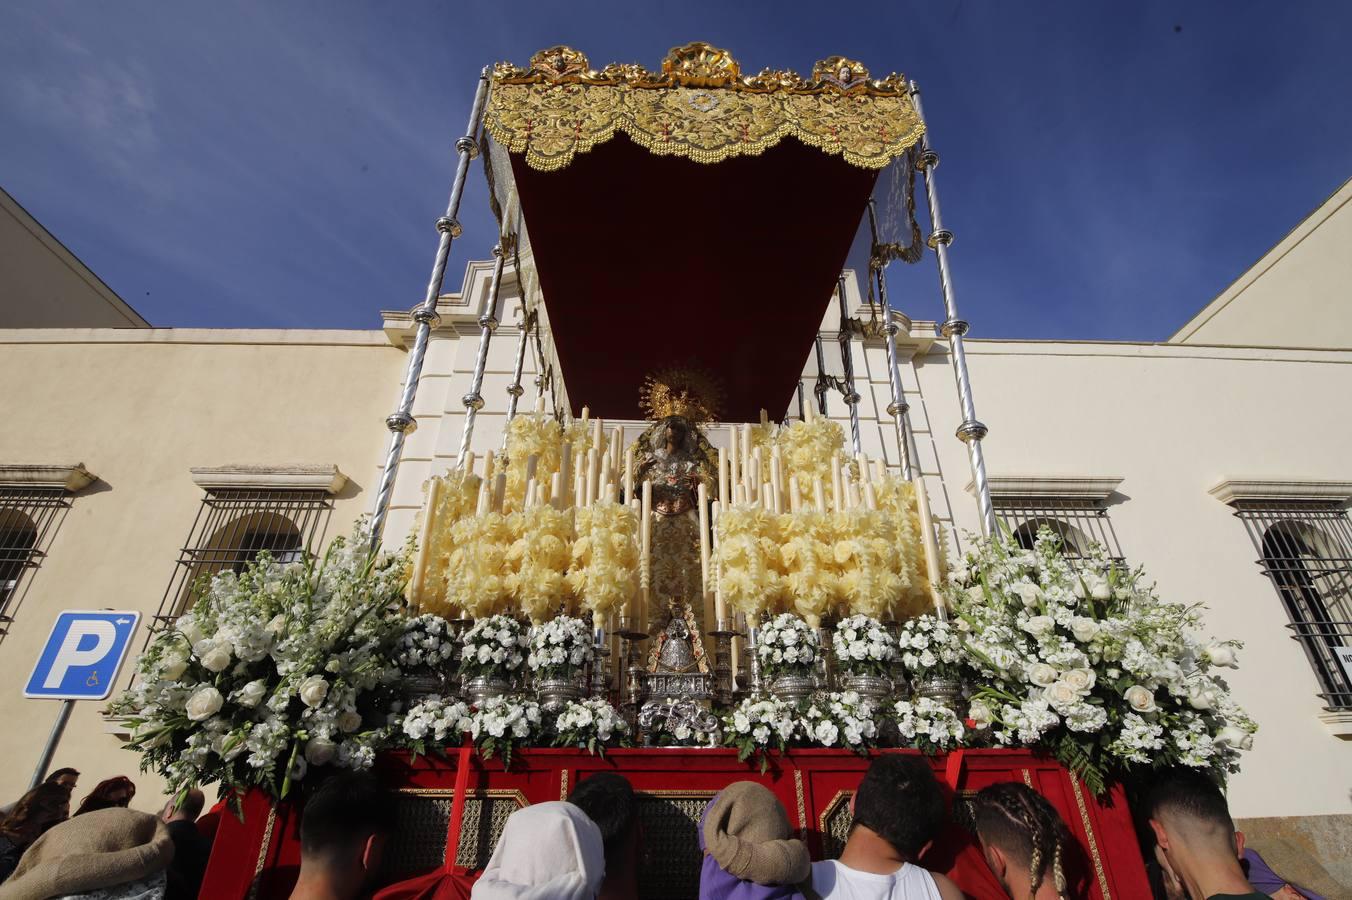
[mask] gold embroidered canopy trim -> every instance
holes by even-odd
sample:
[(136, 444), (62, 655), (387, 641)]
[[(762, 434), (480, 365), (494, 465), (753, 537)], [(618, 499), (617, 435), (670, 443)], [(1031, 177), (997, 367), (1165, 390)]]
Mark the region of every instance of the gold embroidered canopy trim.
[(490, 135), (511, 153), (523, 154), (529, 167), (546, 172), (559, 169), (620, 132), (653, 154), (679, 156), (701, 163), (715, 163), (740, 155), (759, 155), (788, 136), (863, 168), (880, 169), (907, 151), (924, 134), (924, 125), (914, 110), (905, 78), (896, 74), (874, 81), (861, 63), (837, 55), (818, 62), (808, 80), (788, 70), (767, 70), (745, 77), (729, 52), (698, 42), (671, 50), (657, 73), (636, 64), (613, 64), (595, 72), (583, 53), (561, 45), (535, 53), (526, 69), (502, 62), (494, 68), (485, 126)]

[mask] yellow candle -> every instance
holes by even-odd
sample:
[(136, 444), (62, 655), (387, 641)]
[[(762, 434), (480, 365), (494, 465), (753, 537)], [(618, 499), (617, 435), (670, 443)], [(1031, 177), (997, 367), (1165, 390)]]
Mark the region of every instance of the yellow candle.
[[(562, 448), (559, 471), (561, 488), (565, 493), (572, 487), (573, 474), (572, 461), (572, 443), (565, 443)], [(560, 496), (559, 508), (564, 508), (570, 505), (569, 498), (566, 494)]]
[(702, 481), (698, 484), (697, 491), (698, 518), (700, 533), (700, 554), (702, 589), (706, 596), (710, 588), (709, 566), (710, 546), (708, 494), (707, 485)]
[(918, 478), (914, 482), (918, 516), (920, 520), (921, 536), (927, 571), (928, 579), (931, 585), (931, 592), (937, 609), (942, 619), (947, 614), (937, 589), (941, 573), (938, 547), (932, 513), (926, 488), (923, 480)]
[(802, 504), (801, 487), (798, 477), (795, 475), (789, 478), (790, 511), (793, 513), (799, 512)]
[(832, 503), (834, 511), (839, 512), (845, 508), (844, 489), (839, 452), (833, 454), (831, 459), (832, 497)]
[[(721, 591), (721, 563), (715, 553), (715, 581), (716, 585), (714, 593), (715, 621), (716, 627), (721, 629), (728, 620), (728, 614), (726, 604)], [(725, 501), (720, 500), (714, 502), (711, 506), (711, 514), (714, 524), (715, 551), (717, 546), (717, 524), (722, 512)]]
[(483, 477), (485, 481), (491, 482), (494, 472), (493, 472), (496, 460), (494, 451), (490, 450), (486, 452), (484, 459), (484, 468)]
[(503, 471), (499, 471), (494, 480), (492, 497), (490, 506), (492, 510), (499, 513), (503, 512), (503, 506), (505, 501), (506, 481), (506, 473)]
[(827, 511), (825, 500), (825, 490), (823, 481), (819, 476), (813, 480), (813, 491), (814, 503), (817, 511), (823, 513)]
[(409, 587), (409, 598), (414, 608), (420, 608), (424, 602), (422, 594), (426, 567), (428, 563), (428, 547), (430, 535), (435, 521), (441, 485), (440, 478), (433, 478), (429, 480), (419, 533), (417, 551)]
[(718, 500), (727, 503), (729, 499), (729, 463), (727, 451), (723, 448), (718, 448)]
[(467, 451), (463, 459), (462, 466), (463, 470), (467, 473), (473, 473), (475, 468), (476, 456), (473, 451)]
[(631, 501), (634, 497), (634, 477), (635, 455), (635, 447), (632, 445), (626, 448), (625, 453), (624, 473), (623, 478), (624, 496), (625, 502)]
[(486, 515), (491, 507), (492, 498), (488, 482), (481, 480), (477, 498), (476, 511), (476, 515), (481, 516)]

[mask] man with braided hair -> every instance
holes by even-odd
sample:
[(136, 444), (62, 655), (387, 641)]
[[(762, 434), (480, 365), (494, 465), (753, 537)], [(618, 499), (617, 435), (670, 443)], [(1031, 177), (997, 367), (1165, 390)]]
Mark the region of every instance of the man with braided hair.
[(980, 791), (972, 801), (972, 812), (982, 851), (988, 866), (1009, 897), (1015, 900), (1070, 900), (1063, 867), (1064, 849), (1069, 836), (1065, 824), (1048, 801), (1031, 788), (1019, 783), (1006, 782), (989, 786)]
[(1244, 850), (1244, 835), (1236, 830), (1220, 786), (1209, 775), (1194, 769), (1177, 768), (1155, 775), (1146, 795), (1144, 812), (1156, 839), (1156, 857), (1165, 872), (1176, 877), (1192, 900), (1262, 900), (1268, 896), (1255, 890), (1245, 876), (1240, 863)]
[(963, 892), (944, 875), (929, 872), (915, 863), (938, 835), (945, 821), (945, 801), (929, 763), (914, 755), (884, 754), (872, 762), (852, 799), (853, 820), (841, 858), (813, 863), (810, 878), (800, 889), (808, 900), (961, 900)]

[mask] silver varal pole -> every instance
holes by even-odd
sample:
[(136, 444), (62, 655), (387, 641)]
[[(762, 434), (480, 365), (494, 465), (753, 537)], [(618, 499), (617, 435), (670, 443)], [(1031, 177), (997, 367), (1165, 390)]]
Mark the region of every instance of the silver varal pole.
[[(876, 282), (884, 325), (885, 345), (892, 398), (887, 411), (893, 417), (898, 439), (900, 465), (902, 478), (909, 481), (919, 476), (918, 469), (913, 462), (911, 430), (908, 413), (909, 409), (901, 379), (896, 342), (896, 338), (899, 328), (893, 317), (886, 291), (885, 273), (881, 265), (876, 270)], [(869, 220), (874, 246), (879, 245), (875, 203), (871, 197), (868, 204)]]
[[(969, 323), (959, 318), (952, 286), (947, 253), (954, 235), (943, 227), (936, 187), (935, 173), (940, 157), (930, 148), (927, 133), (922, 138), (918, 164), (924, 176), (932, 231), (927, 243), (936, 252), (941, 290), (945, 306), (946, 320), (941, 327), (941, 333), (948, 339), (963, 419), (955, 434), (967, 445), (979, 508), (982, 533), (988, 536), (994, 532), (995, 521), (988, 479), (981, 442), (989, 430), (976, 417), (968, 367), (962, 338), (969, 330)], [(913, 81), (908, 87), (917, 116), (924, 121), (920, 92)]]
[(500, 289), (506, 254), (511, 252), (514, 239), (511, 235), (503, 235), (498, 246), (494, 247), (494, 266), (490, 284), (487, 307), (478, 320), (481, 329), (480, 340), (470, 391), (461, 398), (466, 411), (460, 446), (457, 458), (457, 467), (461, 465), (470, 449), (478, 411), (483, 407), (484, 401), (481, 393), (491, 339), (499, 324)]
[(851, 330), (848, 314), (846, 296), (846, 282), (843, 273), (838, 279), (838, 295), (839, 317), (838, 338), (843, 370), (843, 399), (847, 406), (849, 413), (852, 445), (855, 456), (862, 454), (858, 404), (861, 398), (855, 387), (851, 342)]
[(371, 548), (377, 548), (381, 540), (406, 435), (416, 428), (412, 410), (432, 328), (441, 323), (436, 307), (441, 292), (452, 242), (462, 230), (457, 218), (470, 163), (479, 153), (478, 135), (489, 90), (489, 68), (481, 71), (465, 135), (456, 141), (458, 163), (445, 215), (436, 221), (439, 242), (424, 301), (411, 313), (417, 329), (397, 410), (385, 420), (391, 435), (379, 488), (376, 495), (371, 525)]

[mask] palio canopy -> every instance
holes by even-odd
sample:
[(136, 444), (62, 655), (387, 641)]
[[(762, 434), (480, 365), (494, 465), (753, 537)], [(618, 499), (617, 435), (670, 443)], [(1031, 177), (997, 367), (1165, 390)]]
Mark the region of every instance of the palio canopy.
[(646, 375), (660, 368), (699, 368), (717, 377), (724, 387), (723, 420), (753, 420), (764, 405), (777, 415), (788, 405), (880, 169), (908, 152), (924, 131), (900, 76), (874, 81), (860, 64), (837, 56), (817, 64), (810, 81), (780, 70), (744, 77), (728, 53), (697, 43), (671, 51), (658, 74), (630, 64), (592, 71), (582, 53), (560, 46), (535, 55), (526, 69), (500, 64), (494, 71), (484, 128), (491, 137), (489, 172), (500, 217), (518, 234), (526, 299), (544, 314), (574, 413), (587, 403), (597, 416), (638, 418), (638, 387)]

